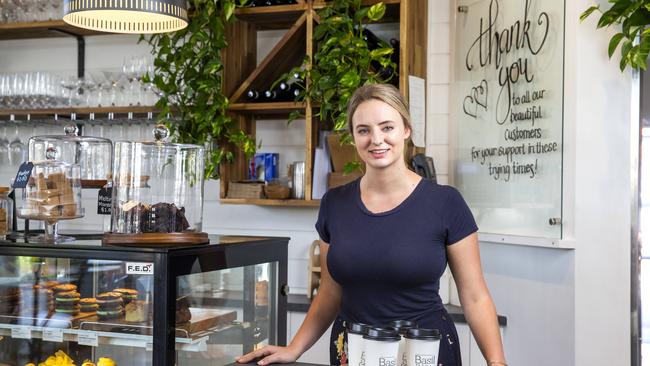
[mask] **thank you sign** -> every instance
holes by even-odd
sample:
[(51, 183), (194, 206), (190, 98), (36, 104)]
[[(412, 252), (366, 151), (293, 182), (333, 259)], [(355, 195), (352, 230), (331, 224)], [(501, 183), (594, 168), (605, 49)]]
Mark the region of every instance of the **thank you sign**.
[(456, 182), (477, 217), (481, 231), (494, 233), (533, 236), (559, 236), (559, 228), (549, 224), (549, 219), (560, 216), (561, 175), (562, 161), (564, 31), (564, 0), (484, 0), (480, 1), (459, 1), (456, 30), (453, 117), (456, 134)]

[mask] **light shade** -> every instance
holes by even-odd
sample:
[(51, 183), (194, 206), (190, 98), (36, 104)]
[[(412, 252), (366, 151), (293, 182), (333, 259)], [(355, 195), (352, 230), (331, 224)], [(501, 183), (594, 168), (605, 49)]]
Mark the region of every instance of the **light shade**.
[(64, 13), (63, 20), (70, 25), (92, 30), (116, 33), (145, 34), (171, 32), (185, 28), (188, 23), (187, 6), (185, 0), (64, 0)]

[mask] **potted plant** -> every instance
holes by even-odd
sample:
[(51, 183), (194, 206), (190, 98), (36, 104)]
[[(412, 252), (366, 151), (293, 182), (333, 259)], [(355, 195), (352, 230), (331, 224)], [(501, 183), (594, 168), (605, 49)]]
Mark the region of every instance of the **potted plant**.
[[(237, 4), (232, 0), (189, 0), (190, 22), (185, 29), (172, 33), (155, 34), (147, 37), (142, 36), (140, 40), (146, 40), (152, 47), (152, 53), (155, 57), (153, 80), (145, 75), (145, 82), (151, 82), (159, 92), (160, 98), (155, 106), (161, 110), (160, 117), (168, 125), (176, 142), (198, 144), (206, 147), (206, 167), (205, 178), (219, 179), (219, 164), (223, 161), (231, 161), (234, 155), (225, 148), (230, 144), (234, 144), (249, 157), (255, 152), (255, 142), (253, 138), (237, 126), (227, 114), (229, 101), (222, 91), (222, 75), (223, 71), (222, 50), (226, 47), (225, 28), (228, 22), (234, 21), (233, 13)], [(243, 5), (247, 0), (243, 0), (237, 5)]]

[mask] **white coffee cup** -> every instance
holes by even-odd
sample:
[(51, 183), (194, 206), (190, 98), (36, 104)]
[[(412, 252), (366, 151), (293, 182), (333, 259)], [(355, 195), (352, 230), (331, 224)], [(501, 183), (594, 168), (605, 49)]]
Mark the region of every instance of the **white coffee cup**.
[(364, 343), (363, 336), (365, 329), (369, 325), (361, 323), (350, 323), (346, 322), (345, 327), (347, 335), (347, 343), (348, 347), (347, 351), (348, 363), (349, 366), (359, 366), (364, 348), (363, 349)]
[(361, 364), (367, 366), (397, 366), (401, 365), (397, 362), (399, 343), (401, 338), (395, 329), (383, 328), (367, 327), (363, 336), (364, 344), (364, 350), (362, 356)]
[(406, 341), (404, 336), (408, 330), (417, 327), (417, 323), (413, 321), (401, 320), (397, 320), (389, 323), (386, 327), (396, 329), (400, 335), (401, 339), (399, 344), (398, 351), (397, 366), (406, 366), (406, 362), (405, 343)]
[(406, 340), (405, 345), (405, 350), (407, 362), (406, 366), (434, 366), (438, 365), (438, 357), (440, 341), (441, 337), (440, 332), (436, 329), (413, 328), (408, 330), (404, 336)]

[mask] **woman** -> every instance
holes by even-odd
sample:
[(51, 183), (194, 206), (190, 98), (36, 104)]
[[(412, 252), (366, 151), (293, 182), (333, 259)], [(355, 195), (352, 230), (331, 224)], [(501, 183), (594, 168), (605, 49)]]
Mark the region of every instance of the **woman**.
[(332, 189), (322, 199), (316, 228), (321, 238), (321, 282), (318, 293), (295, 337), (287, 347), (267, 346), (238, 358), (238, 362), (243, 363), (260, 358), (258, 365), (293, 362), (316, 342), (333, 321), (330, 358), (333, 365), (347, 363), (345, 352), (343, 321), (382, 325), (394, 320), (413, 320), (421, 327), (439, 329), (443, 336), (440, 346), (439, 365), (461, 365), (458, 337), (453, 322), (445, 310), (438, 294), (439, 280), (448, 262), (457, 285), (464, 314), (488, 366), (506, 366), (495, 309), (482, 275), (475, 222), (469, 209), (459, 193), (453, 188), (425, 180), (407, 168), (404, 158), (405, 147), (411, 136), (411, 126), (407, 106), (396, 88), (390, 85), (372, 84), (359, 88), (352, 96), (347, 110), (348, 126), (359, 155), (365, 164), (365, 174), (359, 179), (344, 186)]

